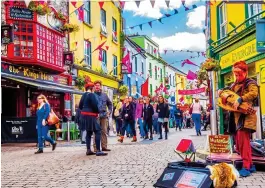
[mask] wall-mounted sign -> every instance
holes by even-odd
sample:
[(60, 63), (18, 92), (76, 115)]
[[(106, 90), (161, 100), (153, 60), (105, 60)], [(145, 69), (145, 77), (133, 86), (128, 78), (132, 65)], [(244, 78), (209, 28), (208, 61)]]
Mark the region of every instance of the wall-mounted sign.
[(26, 8), (16, 7), (10, 7), (10, 18), (16, 19), (20, 19), (33, 20), (33, 11), (30, 10)]
[(261, 83), (265, 83), (265, 66), (262, 66), (260, 69), (260, 81)]
[(205, 92), (206, 90), (206, 88), (204, 87), (202, 88), (201, 88), (190, 90), (178, 90), (178, 94), (181, 95), (193, 95)]
[(51, 75), (41, 71), (30, 69), (31, 68), (10, 64), (3, 62), (1, 64), (1, 72), (7, 74), (20, 76), (30, 78), (34, 80), (47, 81), (47, 82), (56, 83), (64, 85), (68, 85), (68, 78), (56, 75)]
[(14, 34), (13, 30), (13, 26), (11, 25), (2, 25), (1, 28), (1, 43), (4, 44), (8, 44), (13, 42)]
[(74, 61), (74, 53), (72, 52), (65, 52), (64, 51), (63, 58), (64, 65), (73, 65)]
[(256, 36), (257, 44), (256, 42), (257, 51), (260, 52), (265, 52), (265, 20), (257, 20), (256, 25)]

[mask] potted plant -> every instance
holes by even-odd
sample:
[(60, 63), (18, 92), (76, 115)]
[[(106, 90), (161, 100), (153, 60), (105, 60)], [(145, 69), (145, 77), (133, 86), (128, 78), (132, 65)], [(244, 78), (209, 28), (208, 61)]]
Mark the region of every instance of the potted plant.
[(71, 33), (72, 32), (78, 32), (80, 28), (78, 28), (80, 27), (76, 24), (65, 23), (61, 29), (63, 31)]
[(84, 77), (78, 76), (76, 79), (76, 86), (77, 86), (79, 90), (83, 90), (85, 83), (85, 78)]
[(123, 96), (127, 95), (128, 91), (128, 87), (124, 85), (122, 86), (118, 89), (118, 93), (119, 92), (121, 96)]
[(45, 3), (41, 3), (36, 1), (31, 1), (29, 4), (28, 8), (32, 11), (37, 13), (38, 14), (43, 16), (47, 14), (50, 14), (51, 13), (51, 9), (48, 5), (48, 4), (44, 2)]
[(220, 67), (218, 63), (219, 62), (211, 58), (208, 58), (202, 65), (202, 69), (205, 69), (207, 71), (218, 71)]
[(67, 21), (67, 16), (66, 16), (60, 11), (58, 12), (57, 12), (55, 16), (56, 18), (57, 19), (62, 21), (65, 22)]

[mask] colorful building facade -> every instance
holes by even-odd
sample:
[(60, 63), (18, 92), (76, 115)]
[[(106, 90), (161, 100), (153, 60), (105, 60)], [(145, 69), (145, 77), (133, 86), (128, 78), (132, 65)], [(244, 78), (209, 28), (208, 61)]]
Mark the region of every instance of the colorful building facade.
[(187, 96), (179, 95), (178, 92), (180, 90), (190, 89), (186, 87), (188, 84), (187, 78), (186, 77), (187, 75), (183, 72), (178, 69), (177, 69), (175, 78), (176, 80), (176, 102), (178, 103), (187, 104), (191, 104), (192, 102), (192, 98), (191, 96)]
[[(102, 8), (97, 1), (77, 1), (76, 5), (71, 4), (69, 5), (70, 19), (70, 23), (77, 24), (79, 27), (79, 31), (70, 34), (70, 50), (74, 52), (75, 56), (74, 73), (77, 78), (86, 76), (90, 77), (92, 81), (98, 80), (102, 81), (103, 87), (103, 91), (107, 93), (111, 100), (116, 93), (121, 81), (121, 43), (123, 43), (122, 34), (122, 21), (121, 10), (118, 4), (111, 1), (104, 1)], [(81, 96), (76, 94), (74, 102), (76, 106), (78, 104)]]
[[(212, 2), (211, 6), (207, 5), (206, 12), (207, 10), (207, 16), (206, 20), (207, 26), (206, 32), (208, 56), (212, 57), (218, 60), (221, 66), (221, 70), (216, 78), (218, 85), (217, 89), (231, 85), (233, 83), (234, 79), (232, 72), (232, 67), (235, 62), (243, 60), (246, 61), (249, 67), (249, 72), (248, 77), (252, 78), (258, 82), (260, 95), (259, 100), (255, 106), (257, 110), (257, 116), (263, 118), (258, 118), (258, 129), (261, 129), (262, 119), (265, 121), (265, 96), (261, 94), (265, 91), (264, 71), (265, 63), (265, 53), (257, 52), (256, 47), (256, 20), (265, 19), (265, 4), (255, 4), (248, 2), (243, 3), (221, 2)], [(225, 112), (217, 107), (216, 106), (220, 117), (219, 126), (220, 133), (224, 133), (226, 131), (224, 125), (225, 120), (224, 117)]]

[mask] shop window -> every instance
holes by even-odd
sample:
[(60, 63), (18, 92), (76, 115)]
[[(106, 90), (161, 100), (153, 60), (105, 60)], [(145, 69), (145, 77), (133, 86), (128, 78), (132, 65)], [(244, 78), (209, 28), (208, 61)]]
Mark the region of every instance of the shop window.
[(117, 23), (116, 19), (112, 18), (112, 31), (113, 41), (117, 42)]
[(87, 24), (91, 24), (91, 6), (90, 1), (87, 1), (84, 5), (84, 22), (89, 23)]
[(106, 11), (103, 9), (99, 10), (101, 11), (101, 32), (106, 35), (107, 34), (106, 23)]
[(158, 77), (157, 72), (157, 66), (155, 66), (155, 80), (157, 80), (157, 75)]
[(91, 69), (92, 65), (91, 54), (91, 42), (87, 41), (85, 41), (84, 44), (84, 55), (85, 61), (89, 68)]
[(219, 15), (220, 29), (219, 27), (220, 31), (220, 38), (224, 38), (227, 34), (227, 18), (226, 5), (227, 4), (223, 3), (219, 6)]
[[(261, 12), (262, 10), (262, 5), (260, 4), (248, 4), (248, 14), (249, 18), (254, 16)], [(253, 19), (249, 20), (249, 24), (251, 24), (255, 23), (256, 20), (261, 18), (262, 15), (259, 16)]]
[(34, 34), (33, 33), (33, 24), (31, 23), (21, 22), (17, 21), (13, 23), (17, 26), (17, 30), (14, 33), (14, 55), (15, 57), (30, 58), (30, 59), (33, 58), (33, 51), (34, 47), (33, 38)]
[(113, 75), (116, 76), (117, 76), (118, 69), (117, 56), (113, 55), (113, 68), (114, 66), (113, 71)]

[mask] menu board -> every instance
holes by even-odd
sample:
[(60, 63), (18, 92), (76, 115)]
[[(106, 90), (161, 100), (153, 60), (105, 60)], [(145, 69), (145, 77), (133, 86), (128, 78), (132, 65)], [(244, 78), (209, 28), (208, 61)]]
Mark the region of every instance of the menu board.
[(231, 151), (230, 140), (230, 136), (228, 135), (209, 135), (209, 141), (210, 153), (229, 153)]
[(179, 188), (201, 188), (201, 187), (203, 184), (208, 175), (204, 173), (200, 172), (190, 171), (184, 171), (181, 175), (179, 179), (176, 183), (174, 187)]

